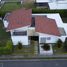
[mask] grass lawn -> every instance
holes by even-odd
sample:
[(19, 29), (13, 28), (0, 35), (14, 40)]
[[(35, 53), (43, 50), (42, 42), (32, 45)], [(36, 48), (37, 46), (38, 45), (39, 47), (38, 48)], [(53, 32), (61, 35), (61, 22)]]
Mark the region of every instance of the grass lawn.
[(6, 32), (5, 28), (4, 30), (3, 22), (1, 20), (0, 22), (0, 46), (6, 45), (7, 40), (11, 39), (10, 38), (10, 34)]
[(11, 3), (6, 3), (2, 6), (1, 11), (11, 11), (21, 8), (23, 6), (18, 2), (9, 2)]

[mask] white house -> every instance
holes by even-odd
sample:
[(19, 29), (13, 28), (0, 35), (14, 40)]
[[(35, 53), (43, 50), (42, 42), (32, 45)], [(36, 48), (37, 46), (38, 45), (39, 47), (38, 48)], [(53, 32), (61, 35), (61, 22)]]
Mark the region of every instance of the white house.
[[(67, 38), (67, 25), (65, 22), (64, 24), (59, 14), (58, 13), (52, 14), (32, 14), (32, 10), (30, 9), (21, 9), (14, 11), (10, 13), (7, 13), (4, 18), (3, 21), (5, 29), (6, 27), (6, 32), (10, 32), (12, 41), (14, 45), (17, 45), (19, 41), (20, 43), (21, 41), (22, 45), (29, 45), (31, 40), (33, 39), (37, 41), (39, 44), (40, 50), (42, 51), (40, 51), (42, 55), (44, 52), (44, 55), (46, 51), (43, 51), (43, 49), (41, 49), (41, 46), (45, 44), (45, 43), (49, 43), (51, 47), (52, 42), (53, 43), (56, 43), (58, 39), (61, 39), (64, 43), (66, 36)], [(48, 53), (53, 54), (52, 48), (52, 46), (50, 51), (48, 51)]]
[(4, 26), (6, 29), (6, 31), (11, 33), (11, 38), (14, 45), (15, 45), (19, 42), (20, 42), (24, 45), (28, 45), (30, 41), (29, 37), (33, 36), (34, 38), (38, 38), (40, 44), (41, 43), (54, 43), (60, 38), (64, 43), (64, 41), (67, 36), (67, 28), (66, 30), (67, 24), (63, 23), (63, 22), (59, 14), (55, 13), (56, 14), (32, 14), (32, 10), (30, 9), (20, 9), (15, 11), (14, 11), (11, 13), (6, 14), (3, 20)]
[[(54, 9), (52, 10), (57, 9), (67, 9), (66, 5), (67, 7), (67, 0), (36, 0), (36, 3), (42, 5), (40, 4), (46, 4), (46, 2), (51, 10)], [(43, 5), (43, 6), (44, 6), (45, 5)]]

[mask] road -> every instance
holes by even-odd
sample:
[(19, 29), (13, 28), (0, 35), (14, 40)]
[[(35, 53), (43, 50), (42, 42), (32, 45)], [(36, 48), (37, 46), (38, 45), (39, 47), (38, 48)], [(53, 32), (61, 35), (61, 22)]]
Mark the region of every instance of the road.
[(0, 60), (0, 67), (66, 67), (67, 65), (67, 60), (11, 60), (13, 61), (7, 60)]

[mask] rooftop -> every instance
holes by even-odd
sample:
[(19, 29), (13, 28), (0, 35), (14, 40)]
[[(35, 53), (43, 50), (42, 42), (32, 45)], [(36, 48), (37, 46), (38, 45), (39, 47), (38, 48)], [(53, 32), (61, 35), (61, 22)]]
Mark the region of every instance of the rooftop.
[(46, 33), (44, 34), (49, 34), (53, 35), (60, 36), (60, 33), (56, 24), (55, 20), (53, 19), (48, 18), (44, 16), (45, 17), (41, 16), (36, 16), (35, 19), (35, 29), (37, 32)]
[(32, 16), (31, 18), (32, 12), (32, 10), (30, 9), (21, 9), (14, 11), (9, 15), (5, 18), (8, 20), (9, 24), (8, 23), (7, 31), (10, 30), (15, 29), (20, 27), (27, 26), (31, 24), (31, 20)]

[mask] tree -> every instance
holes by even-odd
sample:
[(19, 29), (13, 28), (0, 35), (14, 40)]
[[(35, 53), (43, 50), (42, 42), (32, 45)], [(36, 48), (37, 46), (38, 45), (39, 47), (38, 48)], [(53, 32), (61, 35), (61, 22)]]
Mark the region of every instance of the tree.
[(57, 47), (60, 48), (62, 47), (62, 43), (64, 43), (60, 40), (62, 39), (58, 39), (57, 43), (56, 44)]
[(67, 38), (66, 36), (64, 43), (64, 50), (67, 51)]
[(50, 46), (47, 44), (45, 44), (41, 47), (45, 50), (50, 50)]

